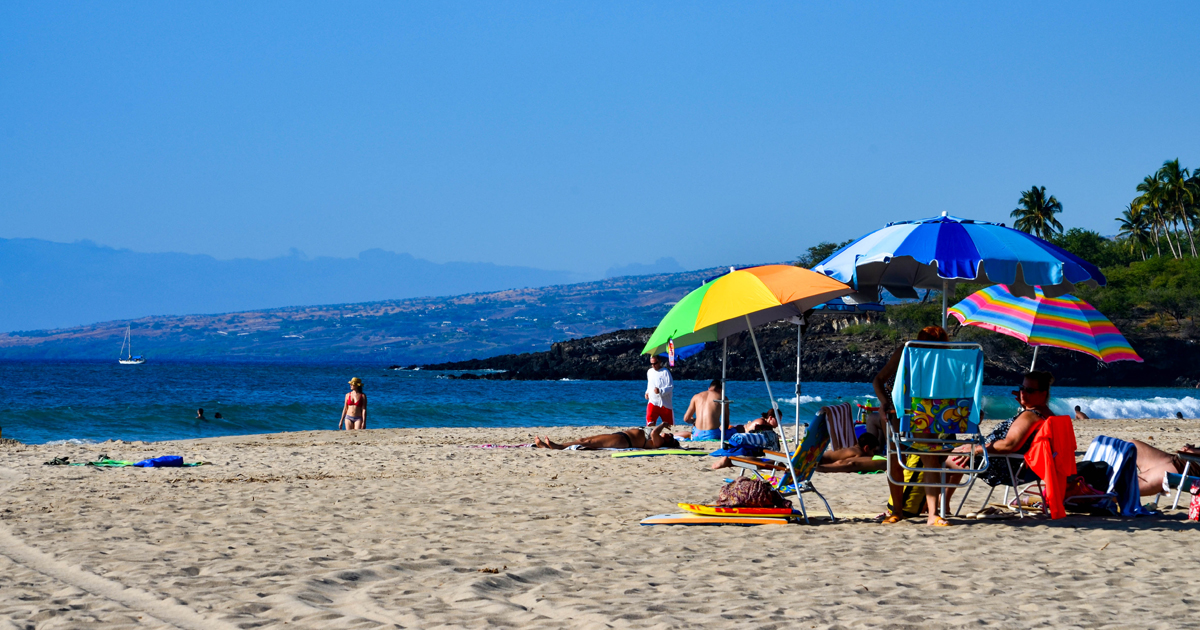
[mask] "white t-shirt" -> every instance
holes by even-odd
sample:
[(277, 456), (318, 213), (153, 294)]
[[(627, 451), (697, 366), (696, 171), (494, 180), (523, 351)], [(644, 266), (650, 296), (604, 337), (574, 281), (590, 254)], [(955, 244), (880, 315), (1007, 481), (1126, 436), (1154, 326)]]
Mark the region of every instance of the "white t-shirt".
[[(649, 402), (655, 406), (672, 409), (672, 400), (673, 382), (672, 377), (668, 369), (665, 367), (659, 371), (649, 367), (647, 374), (647, 379), (648, 383), (646, 392), (649, 397)], [(661, 393), (654, 393), (655, 388), (659, 389)]]

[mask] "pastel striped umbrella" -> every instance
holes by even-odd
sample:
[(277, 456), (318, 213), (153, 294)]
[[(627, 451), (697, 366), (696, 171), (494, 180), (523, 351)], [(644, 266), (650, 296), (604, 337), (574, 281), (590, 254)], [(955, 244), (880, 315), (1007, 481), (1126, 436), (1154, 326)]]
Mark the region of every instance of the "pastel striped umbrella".
[(994, 285), (973, 293), (948, 311), (962, 324), (991, 330), (1020, 339), (1035, 347), (1034, 363), (1038, 346), (1058, 347), (1088, 354), (1106, 363), (1127, 360), (1139, 362), (1143, 361), (1113, 324), (1091, 305), (1070, 294), (1052, 298), (1045, 297), (1041, 289), (1037, 289), (1035, 298), (1014, 296), (1006, 285)]

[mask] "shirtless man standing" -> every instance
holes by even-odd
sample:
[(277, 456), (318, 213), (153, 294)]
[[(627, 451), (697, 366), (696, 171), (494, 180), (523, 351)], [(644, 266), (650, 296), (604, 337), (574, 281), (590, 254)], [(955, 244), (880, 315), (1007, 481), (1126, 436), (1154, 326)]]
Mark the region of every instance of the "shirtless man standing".
[[(707, 391), (696, 394), (692, 397), (683, 419), (685, 423), (693, 424), (695, 428), (690, 438), (692, 440), (721, 440), (721, 402), (722, 398), (721, 383), (720, 379), (713, 379)], [(726, 422), (725, 429), (726, 434), (731, 433), (728, 422), (729, 415), (728, 400), (724, 401)]]
[[(1153, 496), (1164, 492), (1164, 480), (1167, 473), (1182, 474), (1186, 463), (1181, 457), (1168, 453), (1139, 440), (1132, 440), (1137, 450), (1137, 459), (1140, 496)], [(1200, 457), (1200, 449), (1190, 444), (1181, 447), (1180, 452)], [(1200, 465), (1193, 462), (1188, 471), (1188, 476), (1190, 480), (1194, 475), (1200, 477)]]
[(630, 448), (646, 449), (671, 448), (680, 448), (679, 444), (672, 434), (664, 432), (669, 426), (664, 424), (655, 426), (647, 435), (642, 428), (636, 427), (613, 433), (587, 437), (559, 444), (553, 442), (547, 437), (536, 437), (535, 442), (535, 447), (561, 450), (576, 446), (578, 450), (591, 450), (609, 448), (623, 449)]

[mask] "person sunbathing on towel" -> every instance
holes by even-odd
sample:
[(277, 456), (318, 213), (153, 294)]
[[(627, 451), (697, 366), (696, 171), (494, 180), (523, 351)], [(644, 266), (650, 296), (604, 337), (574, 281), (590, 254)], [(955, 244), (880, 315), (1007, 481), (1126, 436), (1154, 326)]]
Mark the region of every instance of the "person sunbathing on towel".
[(536, 437), (535, 442), (535, 447), (562, 450), (574, 447), (578, 450), (615, 449), (641, 449), (680, 448), (679, 444), (672, 434), (665, 431), (670, 425), (660, 424), (651, 429), (648, 436), (641, 427), (635, 427), (618, 432), (587, 437), (561, 444), (553, 442), (547, 437)]
[(765, 413), (759, 418), (745, 424), (733, 427), (735, 433), (727, 439), (726, 444), (720, 449), (714, 450), (709, 456), (720, 458), (711, 466), (714, 470), (732, 466), (731, 456), (756, 458), (762, 456), (764, 450), (779, 451), (779, 439), (775, 429), (780, 425), (773, 409)]
[[(1130, 441), (1135, 445), (1137, 452), (1137, 462), (1139, 485), (1139, 492), (1141, 496), (1151, 496), (1163, 493), (1166, 489), (1165, 480), (1167, 473), (1182, 474), (1186, 463), (1181, 457), (1166, 452), (1139, 440), (1134, 439)], [(1200, 449), (1188, 443), (1179, 452), (1200, 456)], [(1200, 465), (1193, 463), (1188, 470), (1189, 480), (1194, 476), (1200, 477)]]
[(879, 455), (880, 443), (874, 435), (868, 432), (859, 437), (856, 445), (846, 448), (827, 452), (822, 455), (820, 464), (816, 468), (816, 472), (832, 473), (873, 472), (886, 470), (886, 457)]

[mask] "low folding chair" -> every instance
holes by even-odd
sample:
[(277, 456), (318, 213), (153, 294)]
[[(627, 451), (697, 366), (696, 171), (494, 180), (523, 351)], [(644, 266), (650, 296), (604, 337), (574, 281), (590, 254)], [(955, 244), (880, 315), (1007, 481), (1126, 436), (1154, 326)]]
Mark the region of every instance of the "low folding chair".
[[(1044, 515), (1049, 513), (1044, 500), (1044, 492), (1040, 478), (1032, 482), (1021, 483), (1019, 476), (1026, 468), (1024, 454), (992, 454), (988, 456), (992, 459), (1000, 458), (1004, 460), (1012, 484), (1004, 484), (1005, 490), (1002, 501), (1005, 506), (1009, 505), (1008, 495), (1010, 489), (1014, 491), (1015, 497), (1018, 502), (1017, 511), (1019, 518), (1024, 518), (1024, 510), (1020, 503), (1020, 498), (1025, 494), (1033, 494), (1028, 491), (1032, 486), (1037, 485), (1037, 496), (1043, 497), (1041, 511)], [(959, 515), (978, 477), (974, 477), (965, 492), (954, 515)], [(986, 508), (994, 491), (998, 486), (989, 486), (989, 490), (980, 509)], [(1019, 462), (1015, 472), (1012, 464), (1015, 462)]]
[(1180, 452), (1176, 454), (1185, 462), (1184, 468), (1178, 476), (1172, 473), (1167, 474), (1166, 481), (1169, 487), (1171, 487), (1171, 477), (1178, 477), (1177, 485), (1174, 485), (1176, 491), (1174, 499), (1172, 503), (1172, 509), (1177, 509), (1180, 496), (1186, 486), (1189, 491), (1193, 483), (1200, 482), (1200, 456), (1193, 454)]
[[(988, 454), (977, 455), (973, 449), (967, 454), (968, 464), (962, 469), (948, 467), (948, 457), (961, 455), (951, 451), (958, 446), (983, 446), (983, 438), (979, 426), (981, 408), (984, 359), (981, 345), (972, 343), (911, 341), (906, 343), (901, 355), (893, 389), (893, 405), (900, 417), (899, 431), (888, 428), (889, 449), (898, 457), (888, 459), (889, 482), (905, 486), (941, 488), (939, 512), (942, 517), (947, 516), (946, 489), (968, 487), (988, 466)], [(919, 481), (920, 475), (912, 475), (912, 481), (906, 481), (892, 469), (894, 460), (902, 470), (920, 473), (962, 474), (963, 478), (957, 483), (949, 483), (944, 476), (941, 481)], [(934, 456), (944, 458), (942, 467), (928, 467), (923, 463), (910, 467), (905, 462), (909, 455)]]
[(804, 438), (790, 456), (776, 451), (765, 451), (762, 459), (730, 457), (731, 463), (744, 471), (749, 471), (770, 484), (776, 491), (785, 496), (796, 495), (806, 525), (809, 521), (803, 497), (805, 493), (814, 493), (823, 501), (832, 521), (837, 521), (828, 502), (813, 485), (811, 479), (823, 454), (830, 442), (826, 416), (822, 411), (808, 425)]

